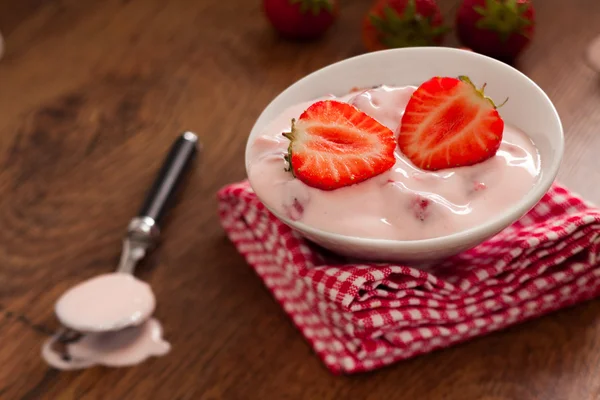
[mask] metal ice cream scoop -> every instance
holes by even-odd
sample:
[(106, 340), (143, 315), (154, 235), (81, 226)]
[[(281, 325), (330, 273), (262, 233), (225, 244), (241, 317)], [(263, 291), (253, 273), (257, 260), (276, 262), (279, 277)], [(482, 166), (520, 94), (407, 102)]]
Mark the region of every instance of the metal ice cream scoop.
[[(172, 146), (153, 184), (149, 190), (137, 216), (129, 222), (123, 244), (123, 248), (119, 264), (116, 272), (129, 274), (133, 274), (137, 264), (157, 242), (160, 234), (160, 225), (163, 218), (174, 199), (174, 195), (190, 165), (192, 160), (201, 148), (198, 138), (194, 133), (188, 131), (179, 136)], [(63, 359), (67, 360), (71, 359), (65, 346), (80, 339), (84, 333), (65, 325), (63, 320), (63, 327), (54, 340), (53, 349), (62, 355)], [(90, 332), (115, 331), (125, 328), (131, 324), (127, 321), (136, 321), (133, 315), (130, 319), (122, 319), (99, 329), (88, 330)]]
[(197, 136), (191, 132), (185, 132), (176, 140), (166, 158), (137, 216), (132, 219), (129, 223), (126, 236), (123, 242), (123, 249), (117, 272), (132, 273), (138, 261), (142, 259), (158, 239), (160, 232), (159, 224), (171, 202), (174, 194), (190, 162), (198, 151), (199, 145)]

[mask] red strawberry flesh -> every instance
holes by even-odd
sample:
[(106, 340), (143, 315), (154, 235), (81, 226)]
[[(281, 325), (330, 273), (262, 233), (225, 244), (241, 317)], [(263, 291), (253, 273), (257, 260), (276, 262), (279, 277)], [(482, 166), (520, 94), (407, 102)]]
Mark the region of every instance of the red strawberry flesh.
[(362, 182), (388, 170), (395, 164), (394, 153), (396, 142), (392, 131), (352, 105), (337, 101), (327, 100), (314, 103), (296, 121), (292, 121), (292, 131), (284, 134), (290, 141), (287, 159), (291, 170), (296, 178), (310, 186), (325, 190), (332, 190)]
[(422, 84), (413, 94), (407, 106), (402, 119), (398, 142), (400, 149), (417, 167), (427, 170), (431, 170), (472, 165), (483, 161), (493, 156), (497, 151), (501, 143), (504, 124), (491, 100), (483, 95), (483, 90), (477, 90), (465, 76), (460, 79), (436, 77)]

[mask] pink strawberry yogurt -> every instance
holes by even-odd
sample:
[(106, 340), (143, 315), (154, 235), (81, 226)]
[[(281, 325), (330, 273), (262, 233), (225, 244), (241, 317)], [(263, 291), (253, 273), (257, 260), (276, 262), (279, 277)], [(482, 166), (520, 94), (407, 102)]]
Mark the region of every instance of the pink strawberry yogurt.
[[(313, 102), (307, 102), (290, 107), (279, 115), (251, 145), (248, 161), (248, 177), (253, 189), (264, 204), (277, 214), (320, 230), (350, 236), (382, 239), (415, 240), (440, 237), (466, 230), (494, 217), (519, 201), (533, 186), (540, 172), (539, 154), (534, 144), (527, 135), (515, 127), (505, 124), (502, 144), (494, 157), (473, 166), (446, 169), (433, 172), (418, 169), (397, 149), (395, 153), (396, 163), (392, 169), (361, 183), (330, 191), (325, 191), (308, 186), (285, 171), (285, 156), (289, 142), (281, 133), (291, 130), (291, 118), (297, 118)], [(400, 121), (407, 103), (416, 87), (381, 87), (351, 94), (335, 99), (351, 103), (398, 134)]]

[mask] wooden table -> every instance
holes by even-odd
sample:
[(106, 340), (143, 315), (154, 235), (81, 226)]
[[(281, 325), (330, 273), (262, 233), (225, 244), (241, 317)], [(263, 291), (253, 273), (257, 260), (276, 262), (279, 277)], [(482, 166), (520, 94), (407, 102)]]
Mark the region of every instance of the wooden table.
[[(0, 399), (403, 399), (600, 399), (600, 304), (597, 300), (443, 351), (409, 360), (373, 373), (336, 378), (326, 370), (261, 283), (223, 235), (216, 213), (215, 192), (224, 184), (244, 178), (243, 153), (246, 137), (261, 109), (282, 89), (311, 71), (363, 51), (358, 26), (369, 2), (343, 0), (343, 16), (322, 41), (301, 44), (282, 41), (273, 34), (260, 13), (259, 1), (165, 0), (25, 0), (0, 3), (0, 29), (7, 38), (7, 53), (0, 63), (0, 367)], [(84, 279), (111, 270), (116, 264), (126, 223), (133, 216), (171, 141), (184, 128), (198, 132), (206, 146), (204, 162), (196, 168), (182, 200), (169, 218), (161, 246), (140, 269), (140, 276), (152, 284), (159, 302), (157, 313), (174, 348), (170, 354), (128, 369), (95, 368), (80, 372), (63, 373), (49, 368), (39, 358), (40, 343), (58, 326), (51, 307), (63, 290)], [(594, 202), (600, 200), (600, 167), (600, 78), (583, 63), (584, 47), (600, 30), (600, 3), (596, 0), (536, 0), (539, 23), (535, 41), (518, 66), (541, 86), (556, 104), (566, 129), (566, 153), (559, 179)], [(457, 1), (440, 1), (446, 15), (452, 17)]]

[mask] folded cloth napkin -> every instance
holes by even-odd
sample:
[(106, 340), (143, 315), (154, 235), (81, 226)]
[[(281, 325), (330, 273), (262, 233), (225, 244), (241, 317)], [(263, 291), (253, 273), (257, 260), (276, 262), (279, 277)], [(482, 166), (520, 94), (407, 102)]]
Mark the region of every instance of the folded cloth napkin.
[(332, 373), (352, 373), (371, 370), (500, 329), (597, 296), (600, 292), (600, 270), (597, 266), (599, 253), (600, 211), (557, 183), (528, 214), (496, 236), (473, 249), (424, 270), (391, 263), (348, 263), (305, 240), (271, 214), (257, 198), (247, 181), (223, 187), (218, 194), (221, 222), (230, 239), (263, 281)]

